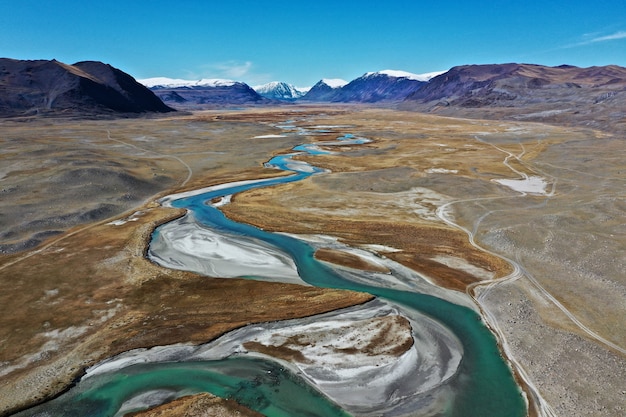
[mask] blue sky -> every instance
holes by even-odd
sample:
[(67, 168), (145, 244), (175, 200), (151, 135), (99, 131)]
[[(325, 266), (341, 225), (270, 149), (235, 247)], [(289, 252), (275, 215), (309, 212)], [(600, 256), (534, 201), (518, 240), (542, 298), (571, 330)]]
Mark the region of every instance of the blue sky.
[(369, 71), (390, 69), (421, 73), (448, 69), (455, 65), (518, 62), (552, 65), (568, 64), (582, 66), (614, 64), (626, 66), (626, 0), (456, 1), (342, 1), (182, 0), (177, 1), (109, 0), (0, 0), (0, 56), (21, 59), (55, 59), (68, 63), (84, 60), (99, 60), (119, 68), (138, 78), (161, 76), (186, 79), (225, 78), (243, 81), (253, 85), (278, 80), (308, 87), (322, 78), (342, 78), (349, 81)]

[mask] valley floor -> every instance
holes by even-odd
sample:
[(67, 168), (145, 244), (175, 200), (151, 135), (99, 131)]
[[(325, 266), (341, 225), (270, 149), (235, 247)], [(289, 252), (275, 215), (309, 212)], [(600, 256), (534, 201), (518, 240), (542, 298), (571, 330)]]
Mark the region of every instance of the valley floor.
[[(441, 286), (471, 295), (501, 342), (502, 348), (529, 392), (537, 392), (531, 414), (570, 416), (610, 416), (623, 414), (626, 397), (626, 330), (622, 319), (626, 314), (626, 241), (624, 191), (623, 140), (599, 131), (532, 123), (444, 118), (411, 112), (353, 107), (302, 107), (206, 112), (168, 118), (80, 122), (43, 120), (27, 123), (3, 121), (0, 151), (0, 249), (0, 304), (6, 312), (0, 319), (0, 416), (62, 391), (87, 365), (132, 348), (187, 342), (201, 343), (248, 323), (303, 317), (369, 301), (370, 295), (278, 283), (208, 278), (155, 266), (144, 257), (149, 235), (156, 225), (181, 215), (179, 211), (158, 206), (156, 199), (167, 194), (232, 181), (279, 175), (262, 167), (272, 155), (302, 143), (331, 141), (344, 132), (373, 139), (369, 144), (343, 148), (341, 153), (315, 156), (312, 163), (332, 171), (297, 183), (244, 192), (222, 208), (229, 217), (273, 231), (334, 236), (347, 245), (371, 250), (422, 273)], [(372, 268), (345, 251), (319, 252), (324, 260), (358, 268)], [(284, 134), (279, 125), (292, 119), (318, 132), (304, 137)]]

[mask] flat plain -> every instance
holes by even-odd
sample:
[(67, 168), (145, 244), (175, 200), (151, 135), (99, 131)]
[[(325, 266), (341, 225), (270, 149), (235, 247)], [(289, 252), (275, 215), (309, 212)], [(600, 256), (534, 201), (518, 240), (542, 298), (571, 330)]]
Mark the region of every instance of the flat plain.
[[(0, 164), (0, 283), (0, 304), (5, 312), (0, 319), (0, 414), (6, 414), (60, 392), (88, 366), (114, 354), (135, 348), (183, 342), (201, 343), (248, 323), (306, 316), (368, 301), (369, 295), (295, 285), (205, 277), (158, 267), (145, 258), (146, 245), (155, 226), (182, 214), (156, 204), (159, 196), (231, 181), (282, 175), (262, 167), (264, 161), (301, 143), (332, 141), (346, 133), (372, 140), (364, 145), (342, 147), (341, 152), (305, 157), (313, 164), (330, 170), (302, 182), (249, 191), (235, 196), (223, 209), (228, 216), (276, 232), (331, 235), (351, 246), (371, 249), (420, 272), (439, 285), (472, 295), (522, 382), (534, 386), (541, 396), (531, 414), (620, 416), (626, 400), (626, 281), (625, 174), (622, 137), (597, 130), (534, 123), (452, 118), (355, 106), (295, 106), (278, 108), (203, 112), (172, 117), (107, 121), (37, 120), (26, 122), (2, 121)], [(319, 251), (318, 258), (356, 268), (371, 268), (346, 252)], [(276, 125), (293, 120), (317, 134), (287, 135)]]

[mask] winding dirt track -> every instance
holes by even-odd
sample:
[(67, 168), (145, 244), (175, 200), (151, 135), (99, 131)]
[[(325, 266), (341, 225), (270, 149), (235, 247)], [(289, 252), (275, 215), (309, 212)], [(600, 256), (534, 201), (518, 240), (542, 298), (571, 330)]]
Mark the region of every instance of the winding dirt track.
[[(503, 331), (498, 326), (496, 317), (485, 307), (483, 302), (491, 289), (506, 282), (525, 278), (537, 288), (543, 296), (566, 315), (579, 329), (591, 339), (609, 348), (626, 355), (626, 349), (602, 337), (585, 325), (547, 290), (543, 287), (527, 269), (522, 266), (519, 251), (514, 260), (476, 244), (475, 237), (482, 221), (494, 211), (487, 211), (475, 221), (471, 230), (455, 222), (452, 218), (451, 214), (453, 206), (480, 201), (525, 197), (526, 193), (520, 191), (520, 195), (509, 197), (488, 197), (459, 200), (447, 203), (437, 209), (436, 214), (445, 223), (466, 233), (472, 246), (491, 255), (499, 257), (512, 265), (514, 270), (504, 278), (483, 280), (469, 285), (466, 292), (477, 304), (491, 329), (495, 332), (504, 351), (517, 372), (527, 386), (537, 405), (539, 415), (543, 417), (556, 417), (557, 413), (543, 397), (519, 362), (514, 358)], [(520, 171), (512, 166), (509, 161), (513, 159), (525, 167), (545, 177), (549, 177), (552, 185), (550, 192), (545, 194), (547, 200), (556, 194), (557, 179), (548, 175), (535, 167), (531, 167), (521, 159), (525, 153), (524, 145), (520, 143), (521, 153), (515, 154), (474, 136), (476, 140), (489, 145), (506, 155), (502, 163), (514, 173), (524, 179), (529, 179), (528, 173)], [(476, 295), (477, 287), (481, 287), (480, 294)]]
[(188, 172), (187, 176), (180, 185), (181, 188), (186, 185), (193, 175), (193, 171), (191, 167), (184, 161), (179, 157), (173, 155), (165, 154), (143, 148), (137, 146), (126, 142), (121, 140), (112, 138), (109, 130), (107, 128), (107, 136), (109, 140), (114, 141), (119, 143), (139, 150), (145, 152), (151, 153), (161, 157), (174, 159), (182, 164), (186, 168)]
[[(68, 233), (64, 234), (58, 238), (52, 240), (48, 243), (10, 262), (0, 265), (0, 271), (45, 251), (59, 242), (80, 233), (95, 227), (109, 222), (112, 218), (107, 218), (96, 223), (90, 224)], [(188, 173), (185, 179), (181, 182), (180, 187), (186, 185), (193, 175), (193, 170), (187, 163), (177, 156), (164, 154), (136, 146), (121, 140), (112, 138), (109, 130), (107, 128), (107, 138), (112, 141), (137, 149), (141, 151), (151, 153), (160, 157), (176, 159), (179, 162), (187, 169)], [(121, 213), (112, 217), (115, 218), (124, 217), (126, 213)], [(127, 212), (129, 213), (136, 210), (133, 209)], [(151, 197), (147, 200), (150, 200), (154, 197)]]

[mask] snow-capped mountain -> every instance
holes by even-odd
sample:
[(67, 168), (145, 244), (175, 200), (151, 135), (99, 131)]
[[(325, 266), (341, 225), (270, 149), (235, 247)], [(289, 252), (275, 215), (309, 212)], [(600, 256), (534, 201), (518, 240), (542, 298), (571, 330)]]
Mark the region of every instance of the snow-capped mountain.
[(428, 81), (433, 78), (446, 72), (447, 71), (440, 71), (432, 72), (421, 74), (416, 74), (404, 71), (398, 70), (383, 70), (376, 72), (369, 72), (365, 74), (365, 76), (386, 75), (391, 77), (400, 78), (405, 78), (418, 81)]
[(301, 100), (318, 101), (333, 101), (333, 99), (339, 92), (342, 87), (348, 84), (348, 82), (342, 79), (331, 79), (325, 78), (316, 83), (305, 95), (301, 97)]
[(275, 81), (269, 83), (252, 87), (256, 92), (262, 96), (270, 99), (291, 101), (299, 98), (305, 95), (309, 88), (301, 89), (287, 83)]
[(233, 80), (223, 79), (206, 79), (192, 80), (176, 79), (164, 77), (155, 77), (151, 78), (137, 80), (138, 82), (151, 89), (166, 88), (176, 88), (187, 87), (191, 88), (196, 87), (214, 87), (231, 86), (238, 82)]
[[(348, 83), (342, 82), (334, 83), (323, 80), (317, 83), (302, 99), (314, 101), (341, 102), (360, 102), (399, 101), (420, 88), (431, 78), (440, 73), (416, 74), (395, 70), (384, 70), (376, 72), (369, 72), (358, 78)], [(330, 84), (334, 85), (333, 89)]]
[(321, 84), (322, 83), (334, 89), (336, 88), (340, 88), (349, 83), (348, 82), (342, 79), (336, 78), (325, 78), (321, 80)]
[(209, 79), (191, 80), (175, 79), (163, 77), (154, 77), (156, 78), (141, 79), (140, 82), (154, 92), (159, 98), (173, 107), (186, 110), (205, 109), (233, 105), (266, 104), (271, 102), (260, 95), (245, 83), (226, 79)]
[(431, 79), (444, 72), (433, 72), (422, 74), (416, 74), (404, 71), (387, 69), (375, 72), (367, 72), (360, 77), (349, 82), (336, 78), (323, 78), (310, 89), (300, 89), (288, 83), (276, 81), (250, 88), (246, 83), (224, 79), (210, 79), (188, 80), (159, 77), (138, 80), (148, 87), (164, 101), (180, 108), (196, 108), (209, 107), (221, 104), (270, 104), (270, 100), (291, 101), (295, 100), (325, 102), (362, 102), (366, 103), (400, 101), (418, 90)]

